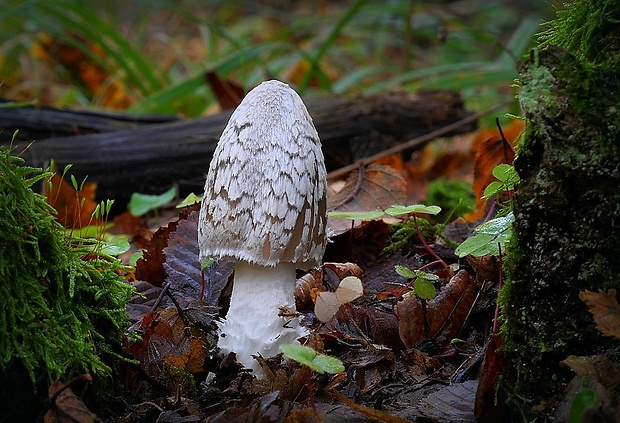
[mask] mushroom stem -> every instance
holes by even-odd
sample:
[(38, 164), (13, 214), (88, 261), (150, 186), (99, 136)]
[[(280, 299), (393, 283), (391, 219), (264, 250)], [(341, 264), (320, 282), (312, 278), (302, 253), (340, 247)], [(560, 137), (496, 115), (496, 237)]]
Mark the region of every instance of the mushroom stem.
[(229, 309), (226, 319), (218, 323), (222, 336), (219, 342), (219, 346), (223, 353), (235, 352), (237, 360), (245, 367), (253, 369), (255, 374), (260, 377), (263, 373), (257, 361), (251, 355), (260, 355), (264, 357), (270, 357), (279, 353), (279, 345), (296, 342), (299, 337), (307, 335), (307, 330), (299, 324), (298, 318), (289, 319), (279, 316), (279, 307), (284, 306), (294, 310), (295, 264), (287, 262), (282, 262), (272, 267), (268, 267), (239, 260), (236, 264), (232, 295)]

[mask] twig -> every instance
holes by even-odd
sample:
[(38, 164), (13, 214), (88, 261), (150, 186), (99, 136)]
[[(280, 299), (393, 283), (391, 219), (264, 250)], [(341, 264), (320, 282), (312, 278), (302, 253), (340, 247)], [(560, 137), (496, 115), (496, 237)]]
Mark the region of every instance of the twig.
[(369, 157), (359, 160), (354, 163), (333, 171), (328, 174), (328, 180), (332, 181), (340, 178), (351, 171), (361, 166), (365, 166), (377, 160), (395, 153), (408, 149), (418, 147), (434, 139), (450, 132), (504, 107), (511, 102), (505, 102), (497, 105), (484, 111), (475, 113), (465, 118), (426, 134), (408, 141)]

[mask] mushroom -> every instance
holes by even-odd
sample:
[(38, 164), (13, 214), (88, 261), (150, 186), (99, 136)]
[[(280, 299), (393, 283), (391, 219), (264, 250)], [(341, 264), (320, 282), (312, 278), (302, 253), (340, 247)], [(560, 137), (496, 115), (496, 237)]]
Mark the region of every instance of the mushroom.
[(269, 357), (279, 354), (279, 345), (294, 342), (309, 332), (289, 313), (280, 317), (280, 307), (295, 310), (294, 290), (296, 281), (296, 268), (306, 270), (319, 265), (326, 247), (326, 171), (319, 137), (304, 103), (297, 93), (282, 81), (265, 81), (249, 92), (232, 114), (214, 152), (207, 177), (199, 218), (198, 236), (201, 262), (206, 258), (227, 258), (236, 260), (230, 307), (224, 321), (218, 322), (220, 333), (219, 346), (223, 353), (235, 352), (238, 362), (261, 376), (262, 370), (253, 355)]

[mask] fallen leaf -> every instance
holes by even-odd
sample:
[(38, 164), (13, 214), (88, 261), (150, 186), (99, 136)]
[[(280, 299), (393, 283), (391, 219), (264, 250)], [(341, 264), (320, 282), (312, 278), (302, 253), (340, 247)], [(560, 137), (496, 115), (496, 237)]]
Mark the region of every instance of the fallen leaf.
[(460, 383), (455, 383), (433, 392), (421, 400), (417, 407), (424, 417), (436, 419), (442, 422), (475, 422), (473, 404), (477, 386), (477, 382), (473, 380)]
[(579, 297), (588, 307), (592, 314), (597, 327), (604, 335), (614, 337), (620, 340), (620, 307), (618, 304), (615, 289), (610, 289), (607, 293), (600, 291), (597, 293), (589, 291), (583, 291), (579, 293)]
[(91, 375), (82, 375), (73, 379), (64, 386), (57, 378), (51, 385), (48, 392), (52, 408), (45, 413), (44, 420), (45, 423), (82, 423), (101, 422), (94, 413), (91, 412), (82, 401), (82, 400), (75, 395), (69, 386), (75, 381), (80, 380), (92, 381)]
[(291, 411), (291, 412), (284, 421), (284, 423), (322, 423), (327, 421), (327, 417), (323, 412), (319, 410), (315, 410), (311, 408), (304, 408), (302, 409), (295, 409)]
[(473, 143), (473, 150), (475, 151), (474, 180), (472, 187), (476, 201), (476, 211), (468, 214), (464, 217), (469, 221), (475, 221), (479, 219), (484, 215), (487, 201), (482, 198), (485, 188), (496, 179), (492, 174), (493, 169), (498, 165), (504, 163), (511, 164), (514, 160), (514, 147), (516, 140), (525, 127), (524, 121), (520, 120), (515, 120), (506, 127), (501, 129), (507, 141), (503, 140), (498, 130), (482, 130), (478, 132)]
[(97, 186), (95, 182), (84, 183), (78, 191), (59, 174), (54, 174), (49, 183), (44, 183), (44, 194), (48, 203), (54, 207), (58, 213), (56, 218), (64, 227), (77, 229), (92, 225), (97, 225), (101, 223), (100, 219), (95, 219), (92, 215), (97, 206), (95, 193)]
[(128, 351), (141, 362), (141, 366), (148, 375), (156, 379), (164, 380), (171, 390), (176, 390), (178, 383), (175, 377), (179, 372), (174, 369), (180, 369), (195, 374), (204, 371), (204, 363), (210, 348), (210, 344), (203, 332), (188, 324), (179, 313), (176, 307), (171, 307), (160, 311), (147, 313), (139, 324), (141, 338), (128, 347)]
[(574, 405), (584, 391), (589, 390), (594, 396), (598, 405), (590, 406), (582, 403), (581, 417), (578, 421), (587, 422), (620, 421), (620, 398), (618, 394), (618, 386), (620, 386), (620, 366), (603, 355), (597, 355), (588, 357), (570, 356), (560, 362), (564, 366), (569, 367), (576, 375), (568, 385), (565, 398), (560, 405), (556, 414), (557, 421), (571, 421), (575, 414)]
[(408, 295), (396, 305), (396, 311), (399, 321), (399, 332), (401, 339), (407, 348), (413, 348), (418, 341), (424, 338), (434, 338), (444, 346), (458, 335), (473, 304), (478, 290), (478, 285), (465, 270), (460, 270), (434, 299), (426, 302), (426, 308), (415, 295)]
[(481, 423), (487, 422), (491, 423), (501, 420), (504, 410), (504, 401), (502, 393), (498, 392), (496, 384), (505, 366), (504, 362), (498, 350), (504, 344), (501, 336), (497, 335), (491, 337), (490, 341), (486, 344), (485, 353), (480, 372), (478, 386), (476, 391), (474, 408), (477, 421)]
[[(353, 212), (366, 212), (379, 209), (383, 210), (395, 204), (405, 203), (407, 191), (406, 182), (399, 172), (390, 166), (373, 163), (365, 169), (360, 168), (357, 172), (352, 172), (342, 189), (336, 193), (330, 193), (328, 200), (328, 209), (332, 211)], [(347, 231), (354, 227), (361, 225), (361, 221), (351, 221), (350, 219), (328, 218), (328, 225), (336, 235)]]
[(237, 83), (229, 79), (224, 79), (214, 70), (206, 72), (205, 77), (207, 82), (214, 93), (222, 110), (234, 109), (238, 106), (245, 94), (243, 87)]

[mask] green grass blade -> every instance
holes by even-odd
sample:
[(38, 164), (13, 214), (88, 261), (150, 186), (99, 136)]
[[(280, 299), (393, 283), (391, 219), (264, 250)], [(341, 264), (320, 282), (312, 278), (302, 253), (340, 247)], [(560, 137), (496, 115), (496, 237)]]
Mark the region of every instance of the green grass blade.
[(526, 53), (529, 46), (534, 45), (534, 36), (540, 29), (540, 19), (526, 18), (520, 24), (511, 36), (505, 47), (504, 51), (495, 61), (499, 67), (515, 67), (517, 59), (518, 61)]
[(367, 0), (358, 0), (337, 22), (331, 30), (325, 40), (321, 44), (310, 62), (311, 67), (300, 84), (299, 83), (298, 92), (303, 92), (308, 85), (312, 77), (319, 68), (320, 68), (319, 63), (322, 58), (350, 20), (355, 16)]

